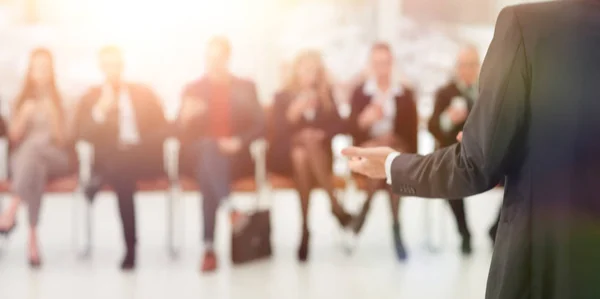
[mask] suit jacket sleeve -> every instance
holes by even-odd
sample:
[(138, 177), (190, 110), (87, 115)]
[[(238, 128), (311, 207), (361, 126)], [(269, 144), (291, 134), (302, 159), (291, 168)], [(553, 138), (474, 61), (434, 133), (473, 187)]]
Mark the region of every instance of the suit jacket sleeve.
[(140, 86), (140, 95), (139, 96), (143, 98), (144, 107), (144, 111), (136, 111), (136, 113), (145, 113), (148, 118), (147, 128), (145, 128), (144, 133), (150, 136), (143, 136), (144, 142), (148, 142), (161, 145), (170, 133), (169, 127), (164, 112), (161, 101), (155, 93), (149, 88), (144, 86)]
[(347, 127), (350, 134), (354, 137), (364, 132), (364, 130), (360, 128), (358, 120), (360, 115), (362, 112), (364, 107), (361, 102), (363, 98), (362, 95), (362, 86), (358, 86), (354, 91), (350, 100), (351, 106), (351, 111), (350, 115), (347, 120)]
[(435, 101), (434, 110), (432, 115), (430, 119), (429, 118), (428, 128), (430, 132), (438, 142), (447, 139), (447, 133), (442, 130), (440, 123), (440, 118), (445, 109), (446, 96), (444, 90), (441, 90), (436, 93), (435, 97)]
[(330, 96), (331, 105), (331, 109), (327, 113), (327, 124), (325, 128), (321, 128), (324, 130), (325, 134), (327, 140), (330, 140), (337, 135), (343, 133), (344, 131), (345, 124), (341, 117), (336, 103), (333, 97), (333, 93)]
[(109, 142), (108, 138), (119, 138), (115, 132), (118, 132), (118, 121), (116, 113), (108, 113), (106, 120), (102, 123), (98, 123), (93, 120), (92, 113), (93, 108), (100, 94), (100, 90), (97, 88), (92, 88), (82, 97), (76, 110), (76, 116), (74, 121), (75, 139), (81, 139), (89, 142), (95, 145)]
[(528, 84), (530, 76), (521, 30), (513, 6), (502, 10), (498, 19), (493, 39), (484, 62), (480, 82), (480, 96), (465, 125), (462, 142), (425, 156), (402, 154), (393, 161), (391, 171), (393, 191), (402, 194), (409, 194), (423, 197), (460, 198), (477, 194), (493, 188), (506, 173), (510, 166), (518, 162), (517, 153), (522, 149), (527, 118)]
[[(186, 136), (191, 131), (197, 132), (194, 135), (202, 135), (205, 130), (205, 117), (200, 116), (192, 119), (184, 126), (181, 119), (182, 111), (184, 107), (183, 103), (187, 96), (193, 96), (194, 94), (193, 90), (196, 88), (195, 83), (193, 83), (186, 86), (183, 91), (181, 97), (181, 101), (179, 110), (177, 118), (175, 122), (174, 129), (179, 136), (182, 137)], [(205, 100), (204, 98), (200, 100)]]
[(247, 112), (251, 118), (251, 123), (248, 129), (243, 132), (239, 137), (240, 137), (245, 148), (249, 147), (252, 142), (259, 138), (264, 136), (266, 128), (264, 113), (263, 109), (261, 105), (258, 100), (258, 97), (256, 87), (254, 83), (249, 83), (249, 90), (250, 96), (248, 100), (250, 101), (247, 106)]
[(411, 96), (403, 102), (403, 107), (397, 112), (402, 113), (400, 120), (400, 124), (397, 124), (396, 132), (401, 139), (403, 146), (403, 150), (409, 153), (416, 153), (418, 148), (418, 114), (416, 104), (413, 97), (411, 91)]

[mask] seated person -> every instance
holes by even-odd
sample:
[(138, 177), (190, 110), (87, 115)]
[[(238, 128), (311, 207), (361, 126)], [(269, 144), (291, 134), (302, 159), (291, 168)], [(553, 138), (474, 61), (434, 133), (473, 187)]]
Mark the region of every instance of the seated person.
[(117, 47), (104, 47), (100, 52), (100, 64), (106, 79), (102, 85), (90, 88), (83, 97), (78, 108), (76, 124), (80, 126), (76, 136), (91, 143), (94, 148), (94, 162), (91, 179), (85, 190), (87, 199), (92, 200), (103, 185), (107, 184), (113, 189), (117, 196), (126, 250), (125, 256), (121, 264), (121, 269), (128, 270), (135, 268), (137, 239), (134, 200), (137, 180), (158, 178), (165, 175), (164, 167), (163, 144), (166, 138), (168, 127), (160, 101), (148, 87), (123, 81), (122, 77), (123, 67), (123, 55)]
[(344, 124), (339, 116), (335, 102), (333, 98), (330, 85), (327, 81), (325, 69), (320, 54), (313, 51), (305, 51), (298, 56), (293, 66), (289, 81), (286, 87), (276, 95), (272, 115), (272, 134), (269, 145), (268, 162), (268, 168), (272, 173), (293, 177), (300, 198), (302, 215), (302, 237), (298, 251), (298, 259), (303, 262), (307, 260), (308, 255), (309, 239), (308, 217), (310, 193), (313, 188), (320, 187), (327, 191), (331, 204), (332, 212), (342, 227), (346, 227), (350, 223), (351, 217), (338, 202), (334, 192), (332, 168), (332, 157), (331, 140), (337, 134), (343, 131)]
[(56, 86), (53, 59), (52, 55), (48, 50), (39, 48), (33, 51), (30, 56), (28, 71), (23, 88), (15, 103), (10, 122), (8, 135), (11, 147), (10, 163), (11, 181), (11, 193), (12, 197), (8, 207), (0, 218), (0, 234), (8, 234), (13, 230), (16, 224), (15, 217), (19, 204), (22, 200), (28, 205), (29, 223), (29, 243), (28, 254), (30, 267), (38, 267), (42, 264), (38, 246), (37, 229), (42, 198), (47, 183), (51, 178), (67, 174), (75, 168), (73, 163), (74, 151), (67, 139), (65, 119), (61, 98)]
[[(478, 79), (480, 68), (480, 59), (477, 48), (472, 45), (466, 45), (461, 48), (457, 56), (454, 76), (450, 82), (442, 87), (436, 92), (434, 110), (428, 124), (429, 130), (436, 140), (438, 149), (455, 144), (457, 141), (457, 137), (462, 131), (468, 116), (478, 97)], [(462, 245), (461, 249), (464, 254), (470, 254), (472, 250), (471, 247), (471, 235), (469, 231), (465, 210), (464, 199), (460, 198), (447, 200), (455, 217), (458, 229), (462, 239)], [(489, 231), (490, 237), (493, 241), (497, 227), (495, 224)]]
[[(370, 59), (372, 77), (358, 87), (353, 94), (351, 101), (351, 114), (348, 121), (354, 144), (367, 147), (386, 146), (398, 149), (408, 153), (415, 153), (417, 149), (418, 116), (413, 91), (399, 84), (394, 84), (392, 76), (393, 60), (393, 54), (388, 44), (378, 43), (372, 47)], [(353, 230), (358, 234), (362, 228), (374, 194), (380, 189), (384, 189), (388, 191), (390, 199), (393, 223), (393, 235), (397, 257), (401, 260), (406, 259), (406, 251), (402, 241), (399, 220), (400, 197), (394, 194), (384, 180), (377, 180), (367, 179), (367, 198), (360, 213), (353, 223)]]
[(205, 76), (187, 85), (183, 91), (181, 108), (177, 122), (182, 142), (180, 164), (182, 172), (193, 175), (197, 181), (203, 196), (202, 202), (204, 222), (204, 256), (201, 268), (201, 272), (214, 272), (217, 268), (217, 259), (214, 248), (214, 236), (217, 210), (221, 202), (228, 197), (231, 191), (231, 182), (238, 178), (254, 175), (254, 165), (249, 148), (251, 143), (264, 135), (264, 117), (262, 108), (258, 101), (255, 85), (251, 82), (237, 78), (228, 71), (228, 64), (231, 49), (229, 41), (222, 37), (214, 37), (208, 42), (206, 59), (207, 71)]

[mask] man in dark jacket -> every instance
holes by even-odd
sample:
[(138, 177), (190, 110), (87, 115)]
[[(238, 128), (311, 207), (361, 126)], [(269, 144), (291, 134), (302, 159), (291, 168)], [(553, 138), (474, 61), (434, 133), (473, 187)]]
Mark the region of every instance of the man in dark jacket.
[(357, 148), (345, 149), (345, 155), (352, 157), (351, 168), (370, 177), (386, 178), (396, 192), (424, 197), (459, 198), (476, 194), (489, 190), (505, 177), (505, 193), (498, 232), (489, 274), (486, 299), (542, 298), (547, 299), (583, 299), (600, 297), (598, 274), (600, 270), (600, 202), (598, 192), (600, 177), (600, 57), (600, 0), (575, 0), (529, 4), (506, 8), (500, 14), (492, 42), (484, 62), (480, 79), (480, 96), (466, 122), (461, 142), (424, 156), (396, 152), (388, 148), (361, 149)]
[(90, 201), (104, 184), (110, 185), (117, 195), (126, 248), (126, 253), (121, 266), (124, 271), (135, 267), (137, 235), (135, 215), (134, 196), (137, 181), (141, 179), (151, 179), (164, 176), (163, 142), (166, 138), (168, 127), (160, 101), (148, 87), (138, 84), (124, 82), (121, 76), (123, 68), (123, 57), (119, 49), (111, 46), (100, 50), (100, 65), (107, 78), (102, 85), (90, 88), (79, 103), (75, 123), (78, 124), (76, 136), (91, 143), (94, 148), (94, 166), (91, 180), (84, 190)]

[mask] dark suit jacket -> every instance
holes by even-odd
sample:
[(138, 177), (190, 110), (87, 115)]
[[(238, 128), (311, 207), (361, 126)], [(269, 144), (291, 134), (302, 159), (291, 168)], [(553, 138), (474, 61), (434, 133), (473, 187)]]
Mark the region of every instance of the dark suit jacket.
[[(253, 82), (232, 76), (230, 91), (231, 122), (232, 136), (236, 136), (241, 138), (243, 143), (243, 151), (235, 157), (236, 161), (231, 164), (235, 166), (234, 176), (245, 175), (249, 175), (253, 170), (251, 157), (249, 147), (252, 142), (264, 136), (265, 128), (264, 112), (259, 102), (255, 85)], [(191, 169), (192, 163), (188, 163), (195, 157), (190, 157), (186, 152), (189, 143), (209, 135), (208, 117), (198, 117), (191, 122), (187, 127), (178, 127), (179, 135), (184, 150), (180, 151), (180, 169), (186, 173), (191, 173)], [(190, 96), (206, 101), (207, 107), (206, 115), (211, 114), (210, 100), (211, 84), (208, 78), (203, 77), (198, 80), (192, 82), (185, 87), (183, 93), (183, 97)], [(237, 170), (243, 173), (236, 175)]]
[[(395, 97), (396, 101), (396, 114), (394, 126), (394, 134), (402, 141), (405, 148), (404, 151), (410, 153), (416, 153), (418, 144), (418, 116), (415, 102), (414, 93), (411, 89), (404, 87), (403, 93)], [(351, 114), (347, 121), (349, 133), (352, 135), (354, 144), (359, 145), (371, 139), (369, 135), (369, 130), (364, 130), (359, 127), (358, 123), (358, 119), (363, 110), (371, 103), (371, 96), (364, 93), (364, 84), (360, 84), (354, 91), (351, 100)]]
[(480, 96), (466, 123), (462, 142), (425, 156), (402, 154), (392, 162), (392, 182), (394, 191), (423, 197), (460, 198), (490, 190), (506, 175), (505, 194), (498, 233), (489, 275), (486, 299), (506, 298), (575, 299), (600, 298), (600, 195), (598, 187), (600, 178), (600, 0), (574, 0), (523, 5), (506, 8), (500, 13), (492, 42), (484, 62), (480, 80)]
[(320, 105), (317, 106), (314, 120), (307, 120), (303, 117), (295, 124), (290, 123), (287, 118), (287, 112), (291, 104), (297, 98), (294, 93), (287, 91), (281, 91), (276, 94), (271, 114), (270, 132), (269, 141), (269, 157), (268, 155), (269, 168), (274, 171), (286, 175), (292, 175), (293, 171), (290, 156), (292, 149), (292, 138), (301, 130), (307, 128), (313, 128), (323, 130), (326, 134), (324, 145), (330, 154), (331, 152), (331, 141), (334, 136), (343, 132), (344, 125), (338, 112), (335, 102), (331, 96), (331, 110), (326, 110)]
[[(168, 135), (169, 129), (160, 100), (151, 89), (140, 84), (128, 83), (127, 86), (130, 98), (136, 118), (138, 131), (140, 135), (140, 153), (144, 156), (140, 158), (151, 163), (156, 162), (156, 167), (162, 169), (164, 164), (163, 151), (164, 142)], [(75, 123), (75, 137), (89, 142), (94, 146), (96, 164), (101, 163), (103, 159), (109, 159), (119, 143), (119, 136), (118, 109), (112, 110), (107, 116), (106, 122), (99, 124), (94, 121), (92, 115), (93, 108), (101, 96), (101, 86), (96, 86), (89, 89), (87, 93), (81, 99), (77, 109)]]
[(458, 125), (454, 126), (452, 130), (446, 133), (440, 126), (440, 116), (450, 105), (453, 98), (458, 96), (463, 97), (467, 100), (469, 113), (473, 106), (475, 99), (470, 99), (465, 95), (462, 94), (455, 82), (451, 82), (439, 90), (438, 91), (435, 96), (435, 104), (433, 113), (429, 121), (428, 126), (429, 130), (435, 138), (439, 147), (445, 147), (453, 144), (457, 142), (456, 138), (459, 132), (463, 130), (464, 122)]

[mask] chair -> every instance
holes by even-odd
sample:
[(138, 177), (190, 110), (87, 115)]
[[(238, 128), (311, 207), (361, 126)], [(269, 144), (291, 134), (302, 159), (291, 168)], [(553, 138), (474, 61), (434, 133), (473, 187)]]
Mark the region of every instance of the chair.
[[(174, 207), (178, 198), (175, 195), (176, 180), (173, 174), (172, 141), (168, 138), (164, 144), (164, 148), (165, 168), (167, 172), (166, 176), (145, 180), (141, 180), (137, 182), (137, 193), (144, 192), (166, 192), (167, 200), (167, 224), (166, 234), (167, 250), (172, 259), (179, 256), (179, 250), (175, 247), (174, 240)], [(93, 232), (92, 226), (93, 222), (93, 217), (91, 211), (91, 202), (85, 200), (86, 204), (85, 231), (85, 241), (83, 253), (84, 257), (88, 257), (91, 255)], [(93, 155), (93, 148), (90, 144), (83, 142), (81, 150), (80, 160), (83, 165), (83, 178), (89, 179), (91, 175), (91, 163)], [(108, 185), (102, 187), (101, 191), (111, 192), (113, 191)]]

